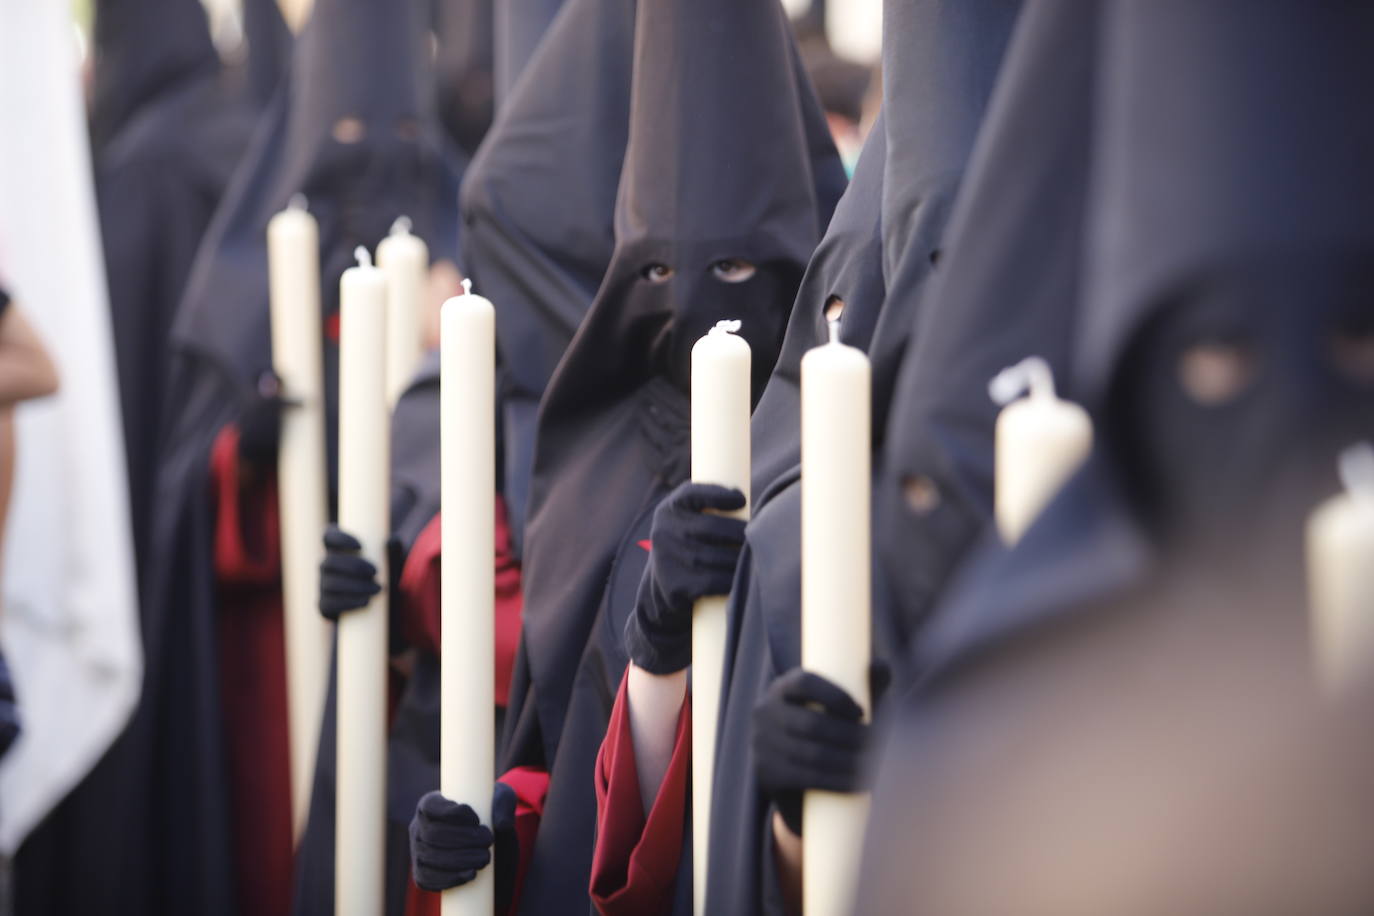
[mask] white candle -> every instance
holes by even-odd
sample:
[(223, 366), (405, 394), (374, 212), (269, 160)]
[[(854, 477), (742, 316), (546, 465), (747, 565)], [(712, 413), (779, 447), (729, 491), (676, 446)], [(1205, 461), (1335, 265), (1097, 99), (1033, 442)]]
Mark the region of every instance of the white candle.
[[(831, 342), (806, 352), (801, 364), (802, 560), (802, 666), (843, 688), (870, 715), (869, 670), (871, 660), (870, 605), (871, 368), (863, 351), (837, 342), (838, 321), (831, 321)], [(809, 916), (837, 916), (851, 911), (868, 809), (868, 795), (810, 790), (803, 798), (803, 911)]]
[[(1041, 357), (1030, 357), (998, 374), (989, 384), (989, 392), (994, 401), (1004, 406), (997, 419), (995, 433), (995, 517), (999, 533), (1006, 545), (1014, 545), (1091, 451), (1093, 436), (1090, 417), (1080, 406), (1056, 397), (1051, 369)], [(1029, 397), (1021, 397), (1028, 389)]]
[[(494, 779), (494, 630), (495, 348), (494, 307), (487, 299), (471, 294), (471, 281), (463, 280), (464, 294), (447, 300), (441, 308), (441, 490), (442, 584), (440, 790), (445, 796), (472, 806), (484, 824), (491, 824), (490, 803)], [(469, 884), (444, 892), (442, 900), (443, 916), (491, 916), (494, 898), (494, 868), (486, 868)]]
[[(693, 481), (718, 484), (739, 489), (749, 498), (750, 470), (751, 352), (747, 341), (733, 333), (739, 329), (739, 321), (721, 321), (694, 345), (691, 356), (691, 474)], [(726, 596), (707, 596), (695, 602), (692, 630), (692, 755), (694, 870), (694, 912), (704, 913), (714, 750), (726, 636)], [(750, 509), (746, 506), (732, 515), (746, 519)]]
[[(337, 628), (337, 764), (335, 913), (376, 916), (384, 907), (385, 817), (388, 620), (388, 596), (383, 591), (364, 608), (341, 615)], [(380, 582), (388, 582), (386, 546), (389, 530), (389, 421), (385, 385), (386, 282), (383, 272), (371, 265), (365, 248), (357, 249), (359, 265), (344, 271), (341, 282), (339, 426), (339, 525), (361, 541), (363, 555), (377, 567)]]
[(377, 265), (386, 273), (388, 290), (387, 327), (387, 384), (388, 402), (392, 407), (413, 378), (422, 356), (422, 315), (428, 275), (429, 253), (425, 242), (410, 232), (410, 220), (403, 216), (396, 220), (389, 235), (377, 245)]
[(1312, 636), (1318, 677), (1328, 696), (1339, 696), (1374, 672), (1374, 448), (1366, 442), (1348, 449), (1341, 455), (1340, 468), (1346, 491), (1326, 501), (1313, 512), (1307, 525), (1307, 547)]
[(300, 405), (283, 412), (278, 460), (278, 488), (293, 825), (298, 839), (308, 811), (315, 767), (318, 736), (327, 685), (330, 629), (318, 610), (319, 565), (322, 555), (321, 535), (328, 520), (318, 236), (317, 222), (305, 209), (305, 199), (297, 196), (288, 209), (274, 216), (267, 227), (269, 290), (273, 366), (282, 383), (284, 396)]

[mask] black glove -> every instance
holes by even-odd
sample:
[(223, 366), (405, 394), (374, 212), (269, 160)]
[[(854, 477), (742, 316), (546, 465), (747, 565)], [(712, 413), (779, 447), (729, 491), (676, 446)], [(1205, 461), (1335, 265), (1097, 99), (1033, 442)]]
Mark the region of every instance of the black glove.
[(496, 892), (498, 907), (509, 902), (517, 866), (518, 848), (514, 825), (516, 798), (514, 791), (506, 784), (498, 782), (493, 793), (492, 806), (493, 829), (481, 824), (472, 806), (451, 801), (436, 790), (421, 797), (409, 828), (413, 877), (417, 886), (428, 891), (437, 892), (473, 881), (478, 871), (491, 863), (491, 848), (494, 841), (497, 848)]
[(704, 596), (729, 594), (744, 538), (744, 520), (710, 513), (703, 510), (733, 511), (742, 508), (747, 500), (739, 490), (711, 484), (686, 482), (678, 486), (657, 506), (652, 521), (650, 558), (639, 587), (635, 608), (626, 624), (625, 639), (627, 653), (637, 666), (654, 674), (667, 674), (687, 668), (691, 659), (691, 620), (694, 601)]
[(761, 790), (770, 797), (789, 829), (799, 836), (802, 831), (802, 794), (807, 788), (852, 793), (864, 787), (870, 726), (862, 720), (862, 709), (843, 689), (817, 674), (794, 668), (774, 680), (754, 711), (753, 744), (756, 773)]
[(321, 613), (330, 620), (336, 623), (343, 612), (364, 608), (372, 597), (381, 592), (382, 587), (377, 581), (377, 570), (374, 564), (360, 555), (361, 544), (354, 536), (331, 524), (324, 534), (325, 556), (321, 563), (319, 605)]
[(281, 418), (283, 409), (293, 403), (283, 398), (281, 380), (270, 369), (259, 376), (256, 392), (248, 401), (239, 419), (239, 434), (238, 455), (241, 462), (262, 473), (276, 467), (281, 434)]

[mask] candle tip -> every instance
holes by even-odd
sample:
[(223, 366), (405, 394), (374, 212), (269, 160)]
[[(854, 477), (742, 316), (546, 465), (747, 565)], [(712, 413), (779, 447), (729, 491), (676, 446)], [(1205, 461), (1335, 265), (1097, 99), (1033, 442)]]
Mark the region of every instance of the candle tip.
[(1342, 451), (1338, 460), (1340, 478), (1346, 490), (1354, 494), (1362, 494), (1367, 497), (1374, 497), (1374, 445), (1366, 441), (1349, 446)]
[(737, 333), (741, 326), (741, 321), (737, 319), (727, 319), (718, 321), (712, 328), (710, 333)]
[(360, 245), (355, 248), (354, 254), (359, 267), (372, 267), (372, 260), (370, 254), (365, 246)]
[(1028, 392), (1033, 397), (1056, 397), (1052, 371), (1047, 361), (1040, 356), (1030, 356), (1018, 363), (1002, 370), (989, 382), (988, 391), (990, 398), (999, 405), (1004, 406)]
[(461, 287), (462, 285), (464, 295), (472, 295), (472, 281), (466, 277), (461, 280)]
[(290, 197), (288, 204), (288, 209), (299, 211), (306, 211), (308, 208), (308, 199), (303, 193), (297, 192)]
[(410, 234), (412, 227), (412, 221), (407, 215), (400, 215), (393, 223), (390, 230), (390, 235), (406, 235)]
[(827, 319), (828, 335), (828, 339), (829, 343), (834, 344), (840, 343), (840, 318), (838, 316)]

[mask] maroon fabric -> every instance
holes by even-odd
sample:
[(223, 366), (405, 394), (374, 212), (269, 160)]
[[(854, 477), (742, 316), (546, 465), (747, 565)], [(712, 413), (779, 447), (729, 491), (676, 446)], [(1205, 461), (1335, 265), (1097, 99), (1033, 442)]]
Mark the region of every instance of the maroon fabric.
[(621, 683), (596, 763), (595, 786), (598, 808), (598, 829), (590, 883), (591, 898), (602, 916), (634, 916), (671, 911), (690, 798), (691, 731), (690, 694), (686, 697), (678, 721), (676, 739), (669, 765), (647, 819), (643, 811), (630, 724), (627, 693), (628, 673)]
[[(401, 596), (402, 630), (407, 644), (437, 656), (440, 652), (441, 515), (437, 513), (417, 538), (408, 555), (399, 582)], [(507, 706), (511, 678), (520, 632), (522, 613), (521, 573), (512, 553), (505, 503), (498, 494), (495, 505), (495, 700), (498, 707)]]
[(221, 432), (212, 449), (210, 478), (216, 507), (215, 564), (219, 620), (219, 652), (223, 723), (225, 731), (232, 812), (234, 862), (239, 912), (273, 916), (287, 916), (292, 898), (293, 855), (285, 661), (277, 498), (275, 478), (246, 487), (237, 459), (238, 429), (230, 425)]

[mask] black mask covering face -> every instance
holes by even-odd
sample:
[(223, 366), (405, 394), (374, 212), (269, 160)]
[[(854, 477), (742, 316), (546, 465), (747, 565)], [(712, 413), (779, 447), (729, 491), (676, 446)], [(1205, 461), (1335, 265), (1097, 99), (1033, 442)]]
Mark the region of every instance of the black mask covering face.
[(779, 353), (787, 314), (776, 305), (794, 290), (801, 277), (797, 265), (784, 263), (755, 264), (745, 258), (709, 254), (704, 250), (678, 249), (675, 258), (645, 261), (637, 276), (628, 276), (626, 296), (643, 304), (642, 317), (643, 350), (651, 364), (684, 395), (690, 392), (691, 351), (697, 341), (721, 320), (740, 320), (739, 334), (751, 347), (751, 402), (756, 405)]
[(1337, 489), (1336, 458), (1343, 447), (1374, 434), (1374, 263), (1368, 258), (1327, 256), (1247, 263), (1218, 275), (1202, 278), (1171, 295), (1131, 345), (1108, 402), (1107, 431), (1141, 515), (1167, 549), (1200, 552), (1211, 561), (1290, 565), (1300, 559), (1303, 521), (1314, 504)]

